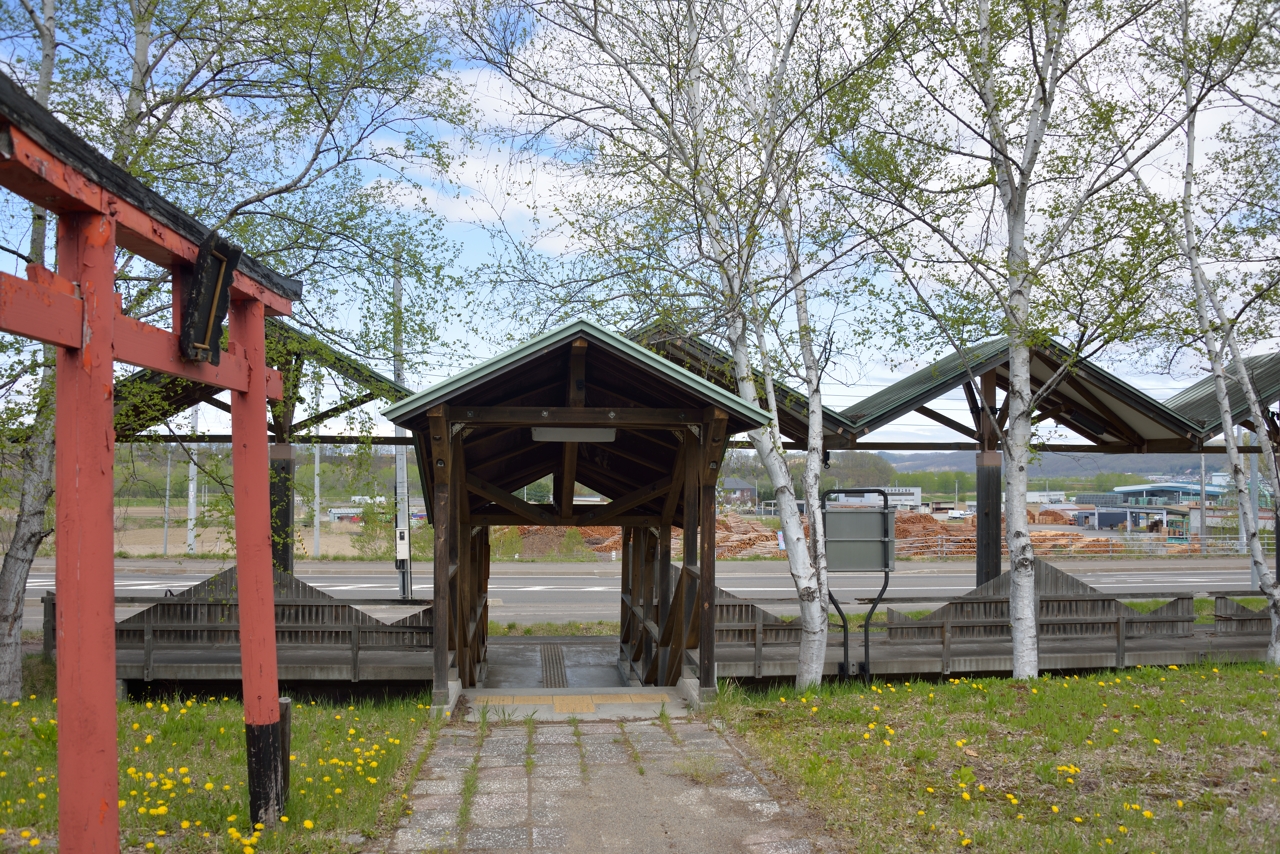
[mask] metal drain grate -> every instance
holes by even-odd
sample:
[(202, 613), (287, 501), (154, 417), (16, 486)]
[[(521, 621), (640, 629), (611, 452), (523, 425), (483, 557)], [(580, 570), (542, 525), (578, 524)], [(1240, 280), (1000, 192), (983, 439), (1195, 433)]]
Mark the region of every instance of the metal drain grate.
[(562, 647), (558, 644), (544, 644), (540, 646), (542, 666), (542, 679), (544, 688), (568, 688)]

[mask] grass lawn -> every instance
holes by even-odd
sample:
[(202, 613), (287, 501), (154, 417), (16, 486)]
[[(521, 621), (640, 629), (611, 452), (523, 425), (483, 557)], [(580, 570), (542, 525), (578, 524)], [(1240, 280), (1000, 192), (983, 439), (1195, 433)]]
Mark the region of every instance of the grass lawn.
[[(236, 852), (269, 851), (346, 852), (360, 848), (345, 839), (356, 834), (371, 836), (388, 827), (407, 810), (407, 790), (413, 768), (405, 767), (410, 750), (420, 736), (432, 738), (438, 725), (428, 723), (427, 698), (345, 704), (296, 701), (292, 727), (291, 795), (285, 809), (288, 822), (254, 840), (248, 813), (242, 704), (221, 696), (185, 696), (118, 704), (121, 847), (128, 851)], [(36, 697), (0, 707), (0, 847), (7, 845), (27, 846), (57, 831), (57, 704), (51, 693), (50, 668), (36, 656), (28, 657), (24, 687)]]
[(1075, 677), (1047, 677), (1031, 682), (997, 679), (834, 685), (798, 697), (793, 690), (750, 691), (727, 684), (711, 713), (739, 732), (826, 822), (826, 833), (857, 851), (946, 851), (1061, 852), (1276, 851), (1280, 843), (1279, 673), (1273, 666), (1245, 665), (1140, 668)]
[(530, 624), (520, 624), (515, 622), (501, 623), (490, 620), (487, 633), (492, 637), (520, 636), (612, 636), (620, 634), (620, 622), (603, 620), (582, 622), (571, 621), (559, 623), (551, 622), (538, 622)]

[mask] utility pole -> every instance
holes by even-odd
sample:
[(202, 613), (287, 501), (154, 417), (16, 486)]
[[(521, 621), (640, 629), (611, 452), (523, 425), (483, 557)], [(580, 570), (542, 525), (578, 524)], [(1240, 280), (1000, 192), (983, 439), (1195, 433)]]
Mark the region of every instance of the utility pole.
[(168, 551), (168, 542), (169, 536), (171, 477), (172, 447), (167, 445), (166, 476), (164, 515), (163, 555), (167, 557)]
[[(396, 568), (399, 574), (401, 598), (410, 599), (413, 594), (412, 587), (407, 466), (407, 450), (405, 445), (398, 443), (395, 447), (395, 484), (396, 522), (395, 526)], [(402, 295), (402, 283), (400, 273), (400, 260), (397, 256), (394, 269), (393, 284), (394, 315), (393, 320), (393, 379), (400, 385), (404, 385)], [(395, 429), (396, 438), (404, 438), (408, 432), (398, 424)]]
[[(189, 448), (188, 485), (187, 530), (187, 551), (188, 555), (194, 555), (196, 550), (196, 544), (197, 488), (198, 471), (195, 461), (195, 448)], [(198, 433), (198, 424), (199, 404), (192, 406), (191, 415), (191, 431), (193, 435)]]
[(1207, 520), (1205, 456), (1202, 452), (1200, 456), (1199, 506), (1200, 510), (1199, 530), (1201, 554), (1207, 554)]

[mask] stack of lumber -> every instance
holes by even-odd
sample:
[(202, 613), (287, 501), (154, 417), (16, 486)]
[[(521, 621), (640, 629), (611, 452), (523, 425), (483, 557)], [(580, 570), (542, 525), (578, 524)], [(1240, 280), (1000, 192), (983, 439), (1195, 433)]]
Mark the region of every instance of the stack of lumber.
[(1069, 525), (1074, 524), (1074, 518), (1065, 513), (1055, 510), (1042, 510), (1036, 517), (1036, 522), (1040, 524)]
[[(778, 549), (776, 532), (755, 520), (747, 520), (735, 513), (729, 513), (717, 517), (716, 532), (716, 554), (718, 558), (737, 557), (783, 557), (784, 553)], [(683, 555), (683, 543), (680, 534), (674, 534), (672, 548), (673, 560), (677, 560)], [(807, 535), (808, 527), (806, 523), (805, 530)]]

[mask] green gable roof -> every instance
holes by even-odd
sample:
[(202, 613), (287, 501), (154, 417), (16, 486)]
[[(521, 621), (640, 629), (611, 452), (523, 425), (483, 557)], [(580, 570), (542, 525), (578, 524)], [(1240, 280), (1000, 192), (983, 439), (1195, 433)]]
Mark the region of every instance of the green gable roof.
[(760, 427), (769, 424), (769, 417), (764, 411), (692, 373), (677, 366), (640, 345), (589, 320), (579, 319), (547, 332), (490, 359), (465, 370), (383, 410), (383, 415), (393, 422), (399, 423), (421, 412), (547, 351), (581, 336), (611, 350), (620, 356), (652, 373), (729, 412), (753, 427)]
[[(1165, 405), (1198, 427), (1202, 441), (1222, 433), (1222, 423), (1213, 377), (1209, 375), (1166, 400)], [(1244, 363), (1262, 407), (1266, 409), (1280, 399), (1280, 353), (1244, 357)], [(1234, 366), (1227, 366), (1227, 390), (1234, 421), (1248, 416), (1249, 408), (1247, 399), (1237, 380)]]

